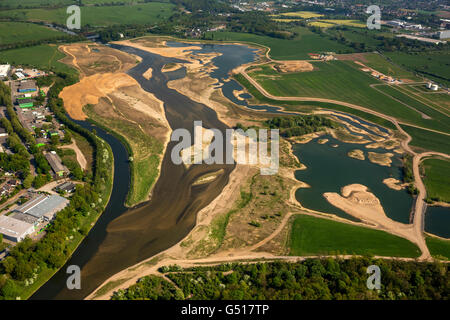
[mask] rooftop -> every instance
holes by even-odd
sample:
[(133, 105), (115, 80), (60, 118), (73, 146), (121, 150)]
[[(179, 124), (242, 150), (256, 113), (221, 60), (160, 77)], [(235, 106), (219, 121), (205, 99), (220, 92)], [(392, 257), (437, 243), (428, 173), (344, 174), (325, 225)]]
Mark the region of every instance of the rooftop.
[(65, 198), (57, 195), (47, 196), (41, 195), (29, 201), (23, 205), (15, 209), (15, 211), (21, 212), (38, 218), (42, 217), (48, 213), (52, 212), (56, 210), (61, 210), (70, 202)]
[(0, 215), (0, 233), (13, 237), (19, 237), (28, 232), (32, 226), (34, 225), (29, 223), (6, 216), (2, 215), (1, 217)]

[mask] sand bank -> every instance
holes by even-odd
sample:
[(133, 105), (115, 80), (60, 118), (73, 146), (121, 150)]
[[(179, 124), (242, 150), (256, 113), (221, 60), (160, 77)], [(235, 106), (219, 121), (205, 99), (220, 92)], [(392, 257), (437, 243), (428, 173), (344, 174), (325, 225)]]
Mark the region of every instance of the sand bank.
[(358, 149), (353, 150), (349, 151), (347, 155), (352, 158), (360, 160), (365, 160), (365, 156), (363, 151)]

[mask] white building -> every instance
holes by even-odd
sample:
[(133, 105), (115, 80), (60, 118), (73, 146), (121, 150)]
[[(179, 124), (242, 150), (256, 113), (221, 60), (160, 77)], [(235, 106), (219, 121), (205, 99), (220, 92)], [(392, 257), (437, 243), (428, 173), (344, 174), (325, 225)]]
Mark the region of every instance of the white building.
[(3, 234), (4, 238), (11, 241), (18, 242), (22, 241), (26, 236), (31, 234), (35, 231), (33, 223), (32, 224), (3, 215), (4, 216), (0, 216), (0, 233)]
[(8, 64), (4, 64), (6, 65), (0, 65), (0, 77), (2, 77), (0, 78), (7, 77), (9, 72), (11, 68), (12, 67)]

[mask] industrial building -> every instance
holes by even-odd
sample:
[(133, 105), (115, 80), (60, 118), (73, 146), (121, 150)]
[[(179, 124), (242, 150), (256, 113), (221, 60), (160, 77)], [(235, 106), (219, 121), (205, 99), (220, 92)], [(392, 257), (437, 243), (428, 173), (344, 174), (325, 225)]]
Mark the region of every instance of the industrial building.
[(64, 192), (71, 193), (75, 191), (76, 189), (76, 184), (73, 183), (69, 181), (68, 181), (59, 185), (54, 189), (59, 192)]
[[(13, 219), (17, 213), (20, 213), (28, 215), (38, 219), (38, 222), (45, 221), (49, 221), (53, 220), (57, 213), (63, 209), (69, 204), (69, 200), (63, 197), (56, 195), (47, 196), (45, 195), (40, 195), (38, 196), (15, 209)], [(22, 218), (24, 216), (18, 215)]]
[(11, 68), (12, 67), (8, 64), (3, 64), (5, 65), (0, 65), (0, 78), (2, 78), (7, 77)]
[(34, 82), (35, 81), (21, 81), (18, 87), (18, 91), (19, 93), (36, 92), (37, 90), (36, 86)]
[(59, 156), (53, 151), (45, 153), (45, 156), (55, 174), (61, 177), (69, 173), (69, 170), (63, 165)]
[(32, 234), (35, 230), (34, 225), (11, 217), (2, 215), (0, 218), (0, 232), (5, 239), (15, 242), (19, 242), (22, 240), (28, 235)]

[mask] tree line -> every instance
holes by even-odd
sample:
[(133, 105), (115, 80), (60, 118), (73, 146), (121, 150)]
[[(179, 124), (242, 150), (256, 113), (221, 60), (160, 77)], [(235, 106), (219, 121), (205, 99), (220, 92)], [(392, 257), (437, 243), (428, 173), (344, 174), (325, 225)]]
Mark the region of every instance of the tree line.
[[(137, 283), (126, 289), (116, 291), (113, 295), (112, 300), (140, 300), (144, 299), (161, 300), (302, 300), (411, 300), (431, 299), (436, 300), (448, 300), (450, 291), (450, 277), (448, 271), (448, 265), (439, 263), (375, 259), (368, 257), (356, 257), (346, 260), (337, 258), (309, 259), (297, 263), (277, 262), (246, 264), (232, 263), (210, 267), (198, 267), (183, 269), (178, 266), (163, 267), (159, 269), (173, 284), (157, 276), (142, 277)], [(377, 265), (381, 271), (381, 290), (368, 290), (366, 268), (371, 265)]]

